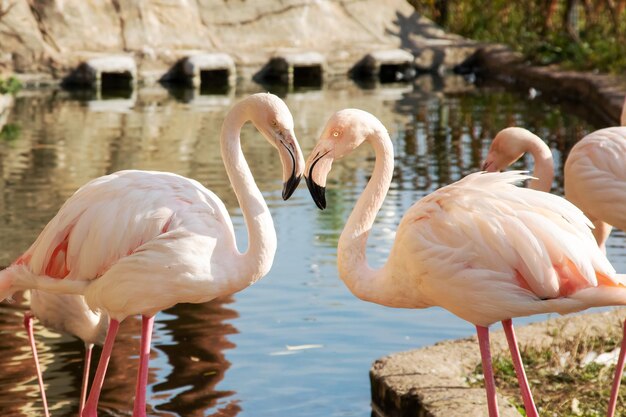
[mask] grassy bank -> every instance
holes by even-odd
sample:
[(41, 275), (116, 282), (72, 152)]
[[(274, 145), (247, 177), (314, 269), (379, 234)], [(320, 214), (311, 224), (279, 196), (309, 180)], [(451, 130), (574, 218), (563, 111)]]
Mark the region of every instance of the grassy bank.
[[(615, 326), (615, 331), (601, 337), (586, 337), (584, 332), (574, 339), (565, 339), (559, 340), (548, 349), (522, 348), (522, 356), (533, 395), (541, 416), (575, 417), (597, 417), (606, 415), (609, 396), (615, 368), (614, 364), (605, 364), (600, 354), (611, 352), (618, 347), (621, 340), (621, 326)], [(492, 358), (498, 392), (510, 398), (521, 413), (525, 414), (517, 380), (510, 355), (501, 354)], [(626, 392), (623, 378), (621, 393), (618, 400), (617, 416), (625, 416)], [(482, 367), (478, 366), (473, 374), (468, 377), (471, 386), (482, 386)]]
[(534, 63), (539, 65), (558, 64), (566, 68), (581, 70), (596, 70), (604, 72), (621, 73), (626, 72), (626, 0), (523, 0), (516, 2), (505, 0), (495, 0), (489, 3), (479, 0), (408, 0), (417, 10), (430, 18), (451, 32), (473, 39), (506, 44), (521, 52)]

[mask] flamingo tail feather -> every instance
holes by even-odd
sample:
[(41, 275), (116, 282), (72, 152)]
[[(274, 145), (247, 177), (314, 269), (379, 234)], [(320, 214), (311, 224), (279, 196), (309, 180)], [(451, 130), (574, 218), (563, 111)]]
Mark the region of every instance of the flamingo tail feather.
[(83, 295), (86, 288), (89, 284), (89, 281), (80, 280), (60, 279), (44, 276), (34, 274), (24, 266), (20, 265), (14, 265), (1, 271), (0, 272), (0, 301), (9, 298), (16, 292), (23, 290), (34, 289), (59, 294), (64, 294)]

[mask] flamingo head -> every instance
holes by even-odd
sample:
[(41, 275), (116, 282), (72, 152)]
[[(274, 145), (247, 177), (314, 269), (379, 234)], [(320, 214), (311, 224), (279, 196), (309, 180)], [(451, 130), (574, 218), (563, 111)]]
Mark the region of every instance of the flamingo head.
[(304, 175), (310, 192), (318, 208), (323, 210), (326, 206), (325, 193), (326, 181), (334, 160), (338, 160), (344, 157), (360, 145), (373, 134), (385, 128), (379, 120), (369, 113), (356, 109), (344, 109), (334, 114), (328, 121), (317, 143), (306, 162)]
[(529, 135), (536, 136), (524, 128), (510, 127), (502, 130), (497, 134), (491, 144), (486, 158), (482, 166), (483, 171), (493, 172), (502, 171), (522, 157), (527, 149)]
[(257, 128), (270, 144), (276, 148), (279, 154), (283, 169), (283, 186), (282, 196), (285, 201), (293, 194), (301, 179), (304, 167), (304, 160), (301, 149), (295, 135), (293, 118), (286, 104), (278, 97), (269, 93), (259, 93), (249, 97), (254, 123)]

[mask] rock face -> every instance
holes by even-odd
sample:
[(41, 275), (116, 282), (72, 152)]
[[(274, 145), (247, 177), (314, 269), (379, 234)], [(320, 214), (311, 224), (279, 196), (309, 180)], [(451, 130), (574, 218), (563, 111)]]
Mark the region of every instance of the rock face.
[(137, 62), (139, 81), (153, 81), (159, 78), (166, 70), (191, 51), (230, 53), (239, 67), (254, 73), (275, 54), (290, 52), (318, 52), (326, 56), (327, 72), (345, 74), (356, 61), (366, 54), (376, 50), (402, 48), (422, 56), (420, 69), (456, 64), (474, 50), (475, 44), (457, 36), (447, 34), (427, 19), (418, 16), (405, 0), (322, 0), (196, 0), (163, 0), (156, 2), (144, 0), (89, 0), (75, 1), (53, 0), (35, 2), (26, 0), (0, 0), (0, 70), (22, 73), (42, 73), (53, 79), (62, 78), (80, 63), (99, 54), (130, 54)]

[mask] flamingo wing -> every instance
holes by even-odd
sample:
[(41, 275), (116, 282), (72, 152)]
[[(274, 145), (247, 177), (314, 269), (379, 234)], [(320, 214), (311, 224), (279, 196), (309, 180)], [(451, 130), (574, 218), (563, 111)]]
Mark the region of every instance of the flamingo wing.
[[(82, 279), (93, 279), (100, 276), (121, 259), (132, 254), (143, 245), (183, 223), (190, 229), (207, 229), (218, 228), (223, 231), (220, 235), (234, 247), (234, 236), (232, 224), (223, 204), (214, 194), (195, 181), (174, 174), (142, 171), (122, 171), (92, 180), (70, 197), (28, 250), (17, 263), (27, 263), (35, 274), (51, 276), (57, 278)], [(185, 215), (192, 212), (194, 216)]]
[(626, 206), (626, 135), (626, 127), (613, 127), (595, 131), (589, 134), (579, 141), (571, 150), (565, 165), (565, 193), (567, 198), (591, 217), (599, 219), (620, 229), (626, 230), (626, 212), (617, 208)]

